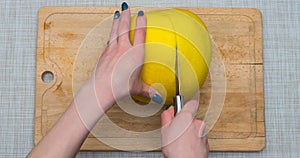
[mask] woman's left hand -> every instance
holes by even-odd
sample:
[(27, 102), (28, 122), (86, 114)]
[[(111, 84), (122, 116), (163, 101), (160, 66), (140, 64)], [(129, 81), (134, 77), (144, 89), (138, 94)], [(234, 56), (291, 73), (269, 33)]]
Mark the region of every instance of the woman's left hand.
[[(127, 4), (123, 2), (122, 7), (122, 12), (116, 11), (114, 15), (114, 18), (111, 32), (107, 47), (99, 59), (97, 65), (95, 69), (94, 83), (95, 83), (96, 94), (99, 98), (101, 94), (102, 100), (109, 100), (115, 102), (116, 100), (128, 95), (141, 95), (145, 97), (150, 98), (154, 101), (158, 103), (162, 103), (162, 99), (159, 93), (153, 88), (149, 85), (146, 84), (141, 80), (140, 75), (141, 70), (144, 63), (144, 55), (146, 27), (146, 17), (143, 11), (139, 11), (136, 20), (136, 26), (134, 32), (134, 40), (132, 44), (129, 39), (130, 27), (130, 22), (131, 18), (130, 11)], [(105, 110), (111, 107), (103, 107)]]

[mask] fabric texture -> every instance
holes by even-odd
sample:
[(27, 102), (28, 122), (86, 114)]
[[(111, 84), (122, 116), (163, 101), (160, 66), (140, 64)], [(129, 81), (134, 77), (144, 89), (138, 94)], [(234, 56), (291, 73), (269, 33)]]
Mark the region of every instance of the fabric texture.
[[(212, 0), (208, 1), (192, 0), (154, 0), (148, 1), (128, 0), (129, 5), (134, 6), (186, 7), (222, 7), (229, 8), (234, 7), (241, 8), (257, 8), (261, 10), (263, 18), (264, 85), (265, 93), (266, 148), (260, 152), (211, 152), (208, 157), (243, 157), (252, 158), (262, 157), (266, 158), (299, 157), (300, 135), (300, 108), (299, 104), (300, 92), (300, 26), (300, 1), (296, 0), (288, 0), (284, 1), (280, 0), (267, 1), (253, 0)], [(37, 17), (39, 8), (43, 6), (119, 6), (122, 1), (106, 0), (108, 1), (84, 0), (53, 0), (49, 1), (43, 0), (37, 1), (29, 0), (25, 1), (15, 0), (1, 0), (0, 5), (0, 118), (0, 157), (25, 157), (33, 147), (34, 111), (35, 85), (35, 68), (37, 25)], [(129, 157), (133, 158), (140, 157), (162, 157), (161, 152), (81, 152), (76, 156), (80, 158), (87, 157)]]

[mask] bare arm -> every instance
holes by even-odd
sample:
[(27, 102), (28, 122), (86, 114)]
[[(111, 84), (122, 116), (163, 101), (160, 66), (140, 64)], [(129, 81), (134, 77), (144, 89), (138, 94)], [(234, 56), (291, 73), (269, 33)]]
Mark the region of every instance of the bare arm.
[[(33, 150), (29, 153), (28, 157), (52, 157), (59, 158), (74, 157), (80, 148), (90, 131), (107, 110), (116, 102), (116, 100), (131, 94), (140, 94), (150, 98), (156, 94), (159, 95), (157, 91), (146, 84), (141, 81), (140, 76), (140, 72), (141, 68), (135, 69), (144, 63), (144, 49), (146, 18), (143, 12), (139, 12), (138, 18), (137, 16), (134, 42), (132, 45), (129, 40), (130, 20), (130, 11), (126, 3), (122, 3), (122, 14), (116, 10), (113, 23), (108, 46), (102, 54), (89, 81), (82, 87), (68, 108), (59, 120)], [(126, 78), (127, 74), (131, 74), (130, 78)], [(151, 88), (151, 95), (149, 93)]]

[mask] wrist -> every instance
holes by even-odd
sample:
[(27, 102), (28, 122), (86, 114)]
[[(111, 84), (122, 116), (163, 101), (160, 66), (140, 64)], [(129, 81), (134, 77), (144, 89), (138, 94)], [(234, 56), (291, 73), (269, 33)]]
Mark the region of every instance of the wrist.
[(74, 99), (73, 104), (75, 105), (77, 112), (81, 119), (81, 120), (90, 131), (97, 122), (109, 108), (113, 105), (114, 101), (111, 97), (107, 97), (107, 94), (105, 94), (105, 90), (96, 90), (94, 82), (92, 80), (88, 80), (81, 88), (76, 95)]
[[(107, 85), (103, 85), (98, 83), (91, 79), (89, 80), (88, 80), (80, 90), (84, 97), (85, 95), (86, 99), (83, 99), (88, 103), (92, 103), (85, 106), (91, 106), (88, 108), (91, 108), (95, 110), (100, 109), (102, 110), (100, 111), (106, 112), (115, 102), (114, 96), (112, 95), (110, 90), (108, 89), (110, 88), (105, 86)], [(97, 105), (98, 106), (93, 106), (93, 105)]]

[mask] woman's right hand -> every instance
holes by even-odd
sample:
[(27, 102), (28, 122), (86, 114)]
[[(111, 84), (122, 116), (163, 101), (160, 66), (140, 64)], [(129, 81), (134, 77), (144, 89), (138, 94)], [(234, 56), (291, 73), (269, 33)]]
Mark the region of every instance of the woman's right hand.
[(205, 124), (203, 121), (194, 119), (194, 115), (198, 108), (198, 102), (193, 100), (188, 102), (180, 112), (174, 118), (174, 109), (172, 106), (161, 114), (162, 132), (162, 150), (164, 157), (169, 158), (181, 158), (185, 157), (190, 158), (204, 158), (208, 157), (209, 148), (207, 135), (206, 137), (205, 132)]

